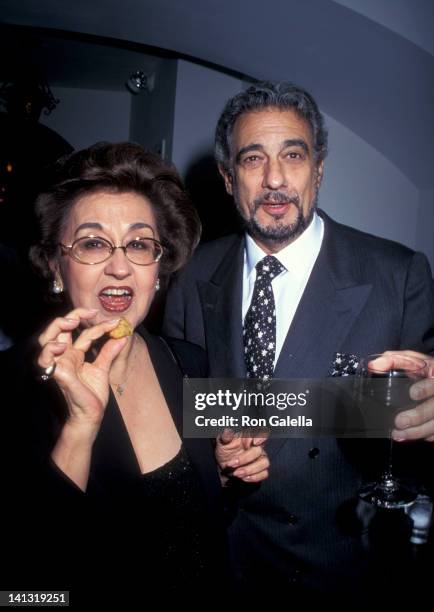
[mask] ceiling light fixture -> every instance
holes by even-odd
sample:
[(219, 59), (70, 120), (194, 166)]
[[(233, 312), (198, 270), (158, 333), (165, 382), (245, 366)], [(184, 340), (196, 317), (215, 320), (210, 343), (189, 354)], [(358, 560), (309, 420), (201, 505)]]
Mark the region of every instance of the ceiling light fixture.
[(136, 95), (144, 91), (152, 92), (154, 90), (155, 82), (155, 73), (147, 75), (141, 70), (136, 70), (128, 79), (125, 84), (128, 89), (132, 94)]

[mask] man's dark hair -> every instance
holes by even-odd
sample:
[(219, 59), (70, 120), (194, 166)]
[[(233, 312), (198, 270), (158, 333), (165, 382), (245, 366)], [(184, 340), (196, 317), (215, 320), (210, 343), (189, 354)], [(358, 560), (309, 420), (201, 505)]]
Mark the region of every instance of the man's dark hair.
[(75, 202), (81, 197), (97, 192), (123, 193), (132, 192), (139, 194), (149, 201), (155, 215), (158, 233), (164, 248), (164, 252), (160, 264), (160, 271), (162, 275), (171, 273), (185, 264), (198, 242), (201, 228), (198, 216), (188, 197), (180, 177), (175, 168), (165, 162), (157, 155), (143, 149), (140, 145), (126, 142), (117, 144), (107, 143), (99, 143), (60, 159), (53, 168), (47, 188), (42, 191), (36, 201), (36, 213), (38, 221), (40, 238), (38, 244), (32, 247), (30, 254), (31, 261), (38, 272), (50, 281), (53, 277), (48, 262), (56, 256), (61, 236)]
[(273, 82), (264, 81), (259, 82), (233, 97), (227, 103), (218, 121), (215, 136), (215, 157), (218, 164), (227, 172), (231, 170), (230, 156), (231, 137), (236, 120), (244, 113), (265, 110), (271, 108), (282, 110), (293, 110), (308, 123), (312, 133), (315, 159), (317, 164), (327, 156), (327, 131), (324, 124), (324, 120), (315, 101), (308, 92), (292, 83), (284, 82), (273, 83)]

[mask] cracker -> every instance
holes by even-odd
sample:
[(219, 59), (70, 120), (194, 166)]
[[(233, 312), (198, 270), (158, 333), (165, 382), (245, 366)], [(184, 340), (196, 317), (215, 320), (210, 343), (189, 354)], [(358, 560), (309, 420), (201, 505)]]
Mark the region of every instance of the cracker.
[(126, 318), (122, 317), (115, 328), (109, 332), (109, 336), (115, 339), (119, 339), (127, 336), (131, 336), (133, 333), (133, 328), (130, 322)]

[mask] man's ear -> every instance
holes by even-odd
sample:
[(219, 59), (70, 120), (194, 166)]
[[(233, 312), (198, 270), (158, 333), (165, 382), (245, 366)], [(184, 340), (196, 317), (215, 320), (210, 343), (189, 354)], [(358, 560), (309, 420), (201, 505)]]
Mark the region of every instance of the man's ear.
[(219, 164), (218, 167), (219, 172), (222, 177), (224, 181), (226, 190), (229, 195), (233, 195), (233, 177), (231, 172), (226, 170), (223, 166)]
[(322, 181), (324, 168), (324, 164), (323, 160), (321, 161), (320, 161), (317, 167), (316, 173), (315, 182), (316, 189), (319, 189), (320, 186)]

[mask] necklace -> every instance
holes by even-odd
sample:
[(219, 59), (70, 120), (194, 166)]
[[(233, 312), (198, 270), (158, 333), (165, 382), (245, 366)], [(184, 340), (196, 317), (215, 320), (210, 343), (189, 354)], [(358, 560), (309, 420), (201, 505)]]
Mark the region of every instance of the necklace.
[[(128, 368), (128, 372), (124, 380), (120, 383), (112, 382), (110, 383), (116, 393), (120, 396), (124, 394), (126, 386), (131, 374), (135, 368), (136, 359), (138, 350), (137, 349), (134, 353), (133, 361), (132, 362), (131, 367)], [(138, 336), (134, 335), (133, 342), (135, 342), (137, 337)], [(132, 349), (134, 351), (134, 344)]]

